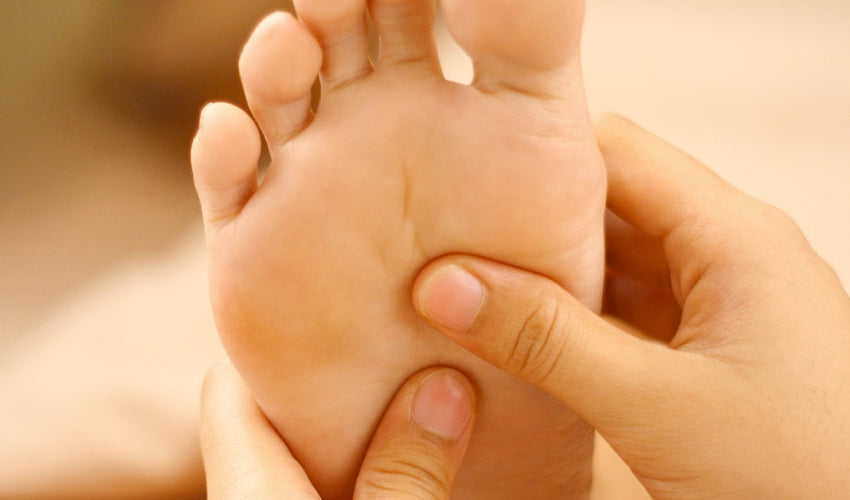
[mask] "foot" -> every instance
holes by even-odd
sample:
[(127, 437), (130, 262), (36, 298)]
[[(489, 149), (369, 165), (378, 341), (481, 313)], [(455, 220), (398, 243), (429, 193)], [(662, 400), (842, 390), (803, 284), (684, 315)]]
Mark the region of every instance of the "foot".
[[(580, 419), (545, 394), (502, 373), (457, 347), (417, 318), (410, 300), (412, 279), (428, 261), (448, 253), (472, 253), (549, 275), (592, 308), (599, 308), (603, 270), (604, 169), (592, 135), (581, 82), (578, 54), (583, 2), (558, 0), (444, 0), (443, 10), (452, 35), (474, 60), (476, 76), (470, 87), (447, 82), (442, 77), (431, 29), (435, 9), (431, 0), (369, 0), (369, 10), (381, 43), (374, 67), (368, 55), (366, 0), (295, 1), (300, 21), (280, 12), (265, 18), (246, 44), (239, 65), (250, 110), (269, 146), (272, 163), (261, 185), (256, 180), (261, 138), (250, 116), (229, 104), (212, 104), (205, 109), (192, 153), (195, 181), (203, 209), (210, 256), (210, 287), (215, 318), (226, 350), (264, 409), (326, 499), (349, 496), (360, 461), (377, 421), (398, 387), (411, 374), (430, 365), (455, 366), (474, 378), (481, 405), (476, 433), (456, 486), (457, 497), (506, 498), (583, 497), (589, 488), (592, 432)], [(310, 88), (318, 73), (323, 90), (317, 114), (311, 112)]]

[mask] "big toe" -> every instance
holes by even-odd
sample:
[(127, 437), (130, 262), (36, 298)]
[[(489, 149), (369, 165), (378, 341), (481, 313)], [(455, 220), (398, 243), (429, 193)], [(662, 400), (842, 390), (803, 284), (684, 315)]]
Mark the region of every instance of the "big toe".
[(504, 90), (544, 96), (556, 96), (563, 93), (578, 73), (581, 31), (584, 13), (584, 1), (578, 0), (442, 0), (444, 15), (451, 34), (473, 60), (476, 74), (475, 85), (482, 90), (494, 92)]

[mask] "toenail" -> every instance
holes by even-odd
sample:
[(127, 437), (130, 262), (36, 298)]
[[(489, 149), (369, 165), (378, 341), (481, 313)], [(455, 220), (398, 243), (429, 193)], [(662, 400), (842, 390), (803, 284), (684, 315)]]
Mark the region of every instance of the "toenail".
[(428, 320), (450, 330), (458, 332), (466, 332), (471, 328), (481, 307), (484, 297), (484, 288), (480, 281), (466, 270), (456, 265), (450, 265), (435, 272), (428, 278), (420, 289), (418, 302), (420, 311)]
[(448, 369), (441, 369), (427, 376), (419, 386), (413, 400), (411, 411), (411, 419), (426, 431), (444, 440), (453, 442), (459, 440), (463, 435), (467, 427), (473, 411), (473, 396), (469, 387), (460, 374)]

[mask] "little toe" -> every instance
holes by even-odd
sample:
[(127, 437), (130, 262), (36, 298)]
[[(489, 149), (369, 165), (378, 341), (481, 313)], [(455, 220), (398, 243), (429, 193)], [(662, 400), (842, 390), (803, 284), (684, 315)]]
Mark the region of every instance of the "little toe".
[(324, 61), (320, 73), (324, 91), (328, 91), (349, 81), (369, 73), (372, 68), (369, 58), (369, 45), (366, 18), (366, 0), (295, 0), (294, 4), (299, 18), (311, 31), (319, 42), (324, 53)]
[(258, 25), (243, 49), (239, 62), (240, 75), (248, 104), (274, 155), (274, 146), (280, 146), (302, 130), (311, 118), (311, 88), (316, 78), (322, 62), (321, 50), (315, 38), (296, 20), (288, 13), (278, 12), (268, 16)]
[(370, 0), (370, 12), (378, 31), (380, 44), (378, 65), (398, 63), (422, 62), (439, 70), (436, 45), (433, 33), (433, 27), (435, 12), (435, 3), (431, 0)]
[(449, 30), (456, 41), (473, 60), (475, 68), (475, 85), (486, 93), (507, 90), (544, 97), (558, 97), (573, 86), (576, 78), (580, 81), (579, 59), (581, 30), (584, 10), (584, 0), (442, 0), (443, 11)]
[(194, 182), (201, 205), (207, 232), (228, 222), (238, 215), (257, 188), (257, 171), (261, 145), (258, 131), (250, 117), (243, 111), (235, 106), (225, 103), (210, 103), (202, 111), (198, 132), (192, 145), (191, 158)]

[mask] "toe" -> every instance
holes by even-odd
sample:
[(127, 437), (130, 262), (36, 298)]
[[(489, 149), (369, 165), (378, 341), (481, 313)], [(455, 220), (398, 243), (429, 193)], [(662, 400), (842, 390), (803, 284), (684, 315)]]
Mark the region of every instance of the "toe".
[(201, 203), (203, 215), (208, 232), (212, 229), (227, 223), (239, 214), (257, 188), (257, 168), (261, 147), (258, 131), (250, 117), (242, 110), (232, 105), (224, 103), (213, 103), (206, 106), (202, 112), (198, 132), (192, 145), (191, 160), (195, 186)]
[(431, 0), (370, 0), (370, 12), (378, 31), (380, 40), (379, 65), (397, 63), (423, 62), (435, 68), (439, 68), (433, 32), (433, 25), (435, 13), (435, 3)]
[(370, 72), (368, 32), (366, 21), (366, 0), (295, 0), (294, 4), (299, 17), (314, 35), (321, 45), (324, 55), (324, 62), (321, 69), (323, 90), (327, 91)]
[(571, 75), (577, 73), (584, 2), (580, 0), (442, 0), (443, 11), (451, 34), (473, 60), (476, 74), (475, 85), (485, 91), (509, 90), (541, 96), (556, 96), (563, 91), (565, 85), (572, 83)]
[(305, 127), (311, 116), (310, 106), (311, 100), (310, 90), (317, 76), (322, 60), (321, 49), (313, 36), (289, 14), (278, 12), (267, 17), (259, 24), (244, 47), (239, 63), (239, 70), (247, 101), (274, 154), (274, 147), (282, 145)]

